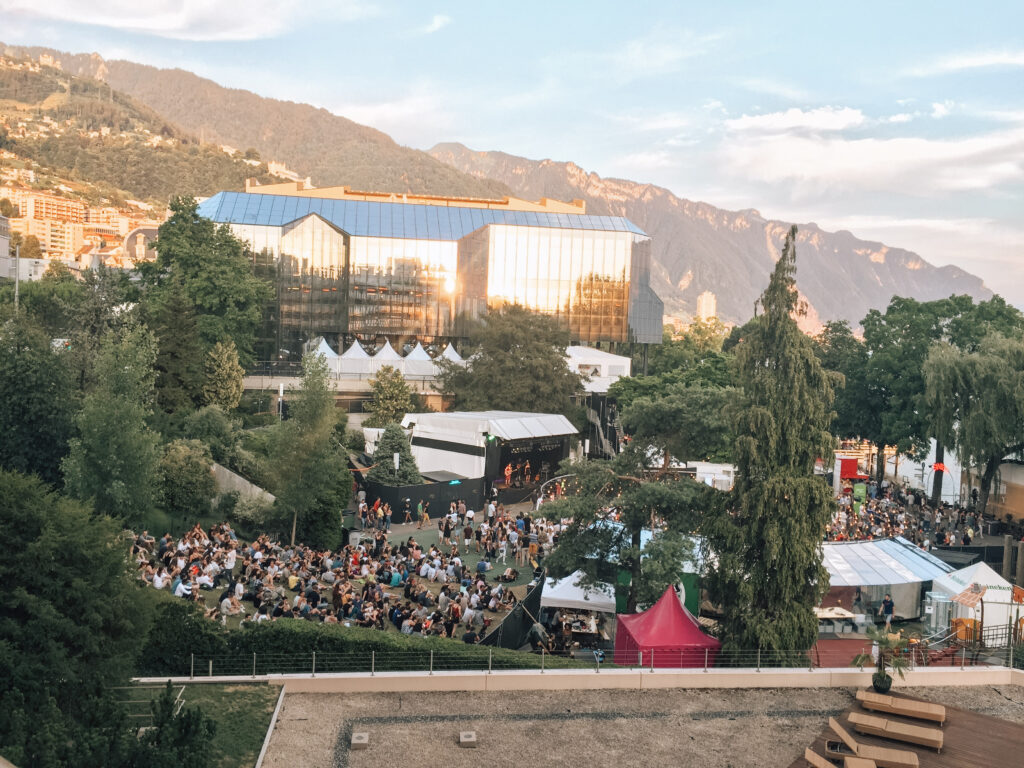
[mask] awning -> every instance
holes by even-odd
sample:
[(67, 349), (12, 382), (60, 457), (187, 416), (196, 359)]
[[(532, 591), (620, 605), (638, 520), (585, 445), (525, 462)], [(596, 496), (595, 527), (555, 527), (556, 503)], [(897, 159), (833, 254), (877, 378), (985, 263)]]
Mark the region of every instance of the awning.
[(951, 571), (952, 567), (901, 537), (868, 541), (842, 542), (828, 542), (823, 545), (824, 564), (830, 575), (830, 587), (883, 586), (931, 581)]
[(616, 609), (614, 590), (611, 585), (601, 585), (605, 588), (585, 588), (579, 584), (583, 575), (581, 571), (576, 571), (561, 580), (549, 579), (542, 594), (541, 607), (564, 608), (569, 608), (577, 610), (590, 610), (609, 613), (614, 613)]

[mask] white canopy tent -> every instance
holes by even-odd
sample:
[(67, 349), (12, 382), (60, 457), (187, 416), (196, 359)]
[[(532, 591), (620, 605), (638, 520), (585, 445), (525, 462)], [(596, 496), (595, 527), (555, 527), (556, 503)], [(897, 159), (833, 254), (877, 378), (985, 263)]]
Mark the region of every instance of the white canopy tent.
[(579, 585), (583, 575), (581, 571), (577, 571), (560, 580), (549, 579), (542, 593), (541, 608), (564, 608), (612, 613), (616, 611), (614, 591), (612, 585), (603, 584), (601, 588), (585, 588)]
[[(978, 562), (959, 570), (945, 574), (935, 579), (933, 583), (933, 591), (944, 593), (951, 598), (960, 594), (975, 584), (984, 588), (984, 626), (995, 627), (1005, 626), (1014, 619), (1014, 606), (1012, 602), (1013, 586), (984, 562)], [(981, 619), (981, 609), (954, 603), (954, 617)]]
[(823, 564), (830, 574), (830, 589), (844, 587), (860, 587), (875, 611), (886, 591), (890, 593), (895, 604), (894, 613), (903, 618), (918, 617), (920, 613), (922, 583), (929, 582), (951, 571), (952, 567), (901, 537), (877, 540), (844, 542), (826, 542), (823, 546)]
[(322, 336), (318, 338), (318, 343), (312, 351), (315, 354), (322, 355), (327, 359), (328, 363), (333, 360), (339, 357), (337, 353), (326, 341)]
[(566, 350), (567, 363), (570, 369), (584, 377), (583, 387), (587, 392), (606, 393), (612, 383), (623, 377), (631, 376), (631, 358), (608, 353), (602, 350), (583, 346), (568, 346)]
[(395, 368), (400, 372), (404, 373), (404, 359), (391, 345), (389, 341), (385, 341), (384, 345), (375, 353), (371, 359), (371, 365), (370, 369), (371, 373), (375, 373), (385, 366), (390, 366)]
[(407, 375), (418, 376), (434, 376), (436, 372), (435, 364), (421, 344), (417, 342), (416, 346), (404, 357), (404, 370)]
[(464, 360), (453, 347), (450, 342), (438, 357), (443, 358), (457, 364), (464, 364)]
[(365, 375), (371, 372), (371, 359), (358, 341), (354, 341), (350, 347), (341, 355), (338, 361), (338, 372), (344, 375)]

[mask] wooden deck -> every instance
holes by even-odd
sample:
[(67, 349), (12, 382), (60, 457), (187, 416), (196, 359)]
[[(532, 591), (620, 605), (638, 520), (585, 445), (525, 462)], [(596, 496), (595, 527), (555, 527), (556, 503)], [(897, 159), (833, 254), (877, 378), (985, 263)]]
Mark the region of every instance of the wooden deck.
[[(940, 754), (930, 748), (859, 734), (848, 721), (850, 712), (867, 712), (857, 705), (835, 719), (861, 744), (908, 750), (917, 753), (922, 768), (1010, 768), (1024, 764), (1024, 725), (954, 708), (944, 702), (947, 712), (947, 720), (942, 730), (944, 734), (944, 745)], [(825, 753), (825, 741), (838, 739), (829, 728), (827, 715), (822, 715), (823, 728), (819, 737), (809, 746), (822, 757)], [(921, 726), (922, 721), (887, 715), (894, 721)], [(788, 768), (806, 768), (807, 762), (801, 756)]]

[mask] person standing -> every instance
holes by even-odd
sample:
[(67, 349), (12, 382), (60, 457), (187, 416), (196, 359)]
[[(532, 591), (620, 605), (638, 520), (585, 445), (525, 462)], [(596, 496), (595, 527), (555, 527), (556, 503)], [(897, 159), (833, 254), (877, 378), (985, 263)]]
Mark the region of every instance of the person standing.
[(886, 593), (879, 609), (880, 614), (884, 615), (886, 631), (890, 630), (893, 617), (894, 607), (894, 602), (889, 593)]

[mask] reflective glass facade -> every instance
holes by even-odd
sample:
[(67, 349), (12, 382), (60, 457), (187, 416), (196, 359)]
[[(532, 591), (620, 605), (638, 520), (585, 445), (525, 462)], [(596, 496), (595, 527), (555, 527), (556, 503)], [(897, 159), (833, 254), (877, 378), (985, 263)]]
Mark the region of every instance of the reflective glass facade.
[(621, 342), (660, 343), (662, 330), (662, 303), (649, 287), (650, 239), (624, 218), (454, 207), (287, 198), (279, 195), (222, 193), (201, 204), (200, 213), (225, 224), (252, 247), (258, 273), (272, 280), (276, 287), (274, 304), (268, 308), (260, 354), (274, 358), (300, 350), (304, 342), (321, 334), (338, 350), (355, 338), (436, 341), (460, 337), (464, 319), (473, 318), (508, 301), (551, 315), (567, 325), (573, 342)]

